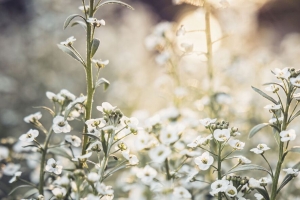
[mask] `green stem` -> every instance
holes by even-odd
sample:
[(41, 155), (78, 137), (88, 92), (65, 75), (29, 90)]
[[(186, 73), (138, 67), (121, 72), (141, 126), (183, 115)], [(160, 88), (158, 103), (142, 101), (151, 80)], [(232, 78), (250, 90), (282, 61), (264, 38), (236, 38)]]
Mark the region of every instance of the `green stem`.
[[(218, 172), (218, 180), (221, 180), (222, 179), (221, 168), (222, 158), (221, 160), (221, 155), (222, 147), (221, 149), (221, 144), (219, 141), (218, 148), (218, 168), (217, 166)], [(221, 200), (222, 198), (221, 192), (219, 192), (218, 195), (218, 200)]]
[(172, 176), (171, 177), (170, 172), (168, 158), (166, 158), (165, 163), (166, 170), (166, 174), (167, 180), (171, 180)]
[[(91, 119), (92, 109), (92, 105), (94, 93), (93, 78), (93, 73), (91, 59), (91, 51), (92, 33), (93, 25), (92, 25), (89, 23), (87, 23), (87, 39), (86, 43), (87, 47), (86, 71), (85, 69), (86, 74), (87, 92), (87, 99), (85, 117), (85, 121)], [(84, 135), (83, 138), (83, 144), (82, 151), (82, 155), (86, 154), (86, 149), (88, 141), (88, 135)], [(93, 10), (94, 4), (94, 0), (90, 0), (90, 2), (89, 17), (92, 18), (94, 14)], [(83, 131), (85, 133), (87, 133), (88, 132), (86, 124)]]
[(44, 181), (44, 173), (45, 161), (48, 148), (48, 146), (51, 136), (53, 132), (51, 126), (51, 128), (48, 133), (45, 140), (44, 145), (44, 149), (43, 147), (41, 162), (40, 167), (40, 171), (39, 188), (39, 194), (43, 195)]
[(274, 176), (271, 165), (270, 164), (266, 158), (263, 154), (260, 154), (266, 162), (268, 165), (270, 169), (272, 176), (273, 177)]

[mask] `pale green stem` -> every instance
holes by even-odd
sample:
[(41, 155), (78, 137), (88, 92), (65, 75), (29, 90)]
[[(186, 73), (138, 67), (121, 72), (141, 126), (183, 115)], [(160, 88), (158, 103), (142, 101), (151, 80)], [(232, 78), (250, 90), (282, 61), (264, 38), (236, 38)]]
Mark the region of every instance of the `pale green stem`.
[[(217, 169), (218, 173), (218, 180), (221, 180), (222, 179), (221, 168), (222, 170), (221, 165), (222, 161), (221, 156), (222, 147), (221, 149), (221, 143), (219, 143), (218, 146), (218, 165)], [(219, 192), (218, 195), (218, 200), (221, 200), (222, 199), (221, 192)]]
[(166, 175), (167, 180), (171, 180), (171, 178), (172, 178), (170, 174), (169, 163), (168, 158), (166, 158), (165, 161)]

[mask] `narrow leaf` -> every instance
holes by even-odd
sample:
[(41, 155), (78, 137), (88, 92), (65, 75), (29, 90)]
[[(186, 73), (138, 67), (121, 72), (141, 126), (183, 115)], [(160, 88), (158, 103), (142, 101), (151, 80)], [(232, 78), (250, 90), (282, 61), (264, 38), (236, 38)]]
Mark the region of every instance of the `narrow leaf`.
[(38, 193), (38, 189), (34, 188), (28, 191), (24, 194), (23, 198), (27, 198), (37, 193)]
[(300, 110), (296, 112), (290, 119), (288, 123), (289, 123), (294, 120), (294, 119), (300, 115)]
[(259, 94), (267, 99), (277, 105), (278, 103), (276, 100), (262, 91), (252, 86), (251, 86), (253, 90), (257, 92)]
[(107, 150), (107, 146), (105, 138), (105, 134), (102, 130), (101, 132), (101, 138), (103, 150), (106, 156), (107, 156), (107, 152), (108, 154)]
[(95, 37), (92, 41), (91, 50), (91, 57), (93, 57), (97, 50), (99, 46), (100, 42), (100, 40), (96, 38)]
[(78, 61), (82, 64), (83, 64), (83, 63), (79, 57), (73, 52), (73, 50), (68, 47), (65, 46), (60, 44), (57, 44), (58, 48), (62, 49), (61, 50), (69, 55)]
[[(294, 178), (294, 176), (290, 174), (287, 174), (284, 178), (280, 186), (277, 191), (278, 194), (282, 188), (289, 182)], [(291, 168), (295, 169), (299, 169), (300, 167), (300, 162), (297, 163)]]
[(251, 129), (249, 133), (248, 138), (251, 138), (258, 132), (263, 128), (269, 125), (268, 123), (261, 123), (263, 124), (259, 124), (255, 126)]
[(270, 174), (271, 176), (271, 173), (265, 168), (261, 166), (253, 164), (248, 164), (244, 165), (241, 165), (235, 168), (230, 171), (229, 170), (226, 174), (238, 172), (243, 171), (255, 170), (264, 171)]
[(82, 135), (86, 135), (96, 140), (102, 141), (100, 139), (100, 138), (95, 135), (88, 133)]
[(32, 108), (41, 108), (48, 111), (52, 116), (55, 116), (55, 114), (53, 110), (45, 106), (39, 106), (35, 107)]
[(110, 83), (109, 81), (104, 78), (100, 78), (96, 83), (95, 87), (97, 87), (101, 85), (102, 83), (103, 85), (104, 90), (105, 90), (109, 87)]
[(66, 158), (70, 160), (72, 159), (72, 156), (67, 153), (64, 149), (56, 147), (56, 148), (49, 149), (49, 152), (55, 154), (53, 155), (58, 155)]
[(107, 4), (118, 4), (126, 7), (132, 10), (134, 10), (134, 8), (128, 4), (121, 1), (113, 0), (109, 0), (111, 1), (107, 1), (102, 3), (98, 6), (95, 8), (97, 9), (102, 6), (103, 6)]
[(24, 188), (29, 187), (33, 188), (33, 186), (31, 185), (21, 185), (17, 187), (12, 190), (8, 195), (9, 196), (17, 190), (21, 188)]
[(270, 199), (269, 195), (265, 189), (259, 188), (255, 188), (255, 190), (261, 194), (264, 198), (266, 200), (270, 200)]
[(78, 25), (82, 26), (85, 30), (87, 30), (87, 26), (85, 22), (81, 21), (76, 21), (72, 23), (71, 26), (72, 27)]
[(70, 23), (75, 17), (80, 17), (84, 19), (81, 15), (77, 14), (73, 14), (69, 16), (68, 16), (64, 23), (64, 27), (63, 27), (65, 30)]
[(291, 152), (300, 153), (300, 146), (296, 146), (292, 147), (289, 151)]

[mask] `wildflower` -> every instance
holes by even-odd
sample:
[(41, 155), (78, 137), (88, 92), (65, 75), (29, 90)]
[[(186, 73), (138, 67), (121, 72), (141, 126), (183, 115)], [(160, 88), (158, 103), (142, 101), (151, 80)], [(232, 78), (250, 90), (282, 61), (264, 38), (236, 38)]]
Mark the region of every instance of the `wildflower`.
[(250, 178), (249, 181), (249, 187), (252, 188), (261, 188), (260, 182), (257, 180), (253, 178)]
[(89, 145), (87, 149), (87, 151), (98, 151), (98, 152), (102, 151), (102, 143), (100, 141), (96, 141), (90, 144)]
[(141, 131), (143, 132), (138, 134), (135, 142), (135, 146), (138, 151), (141, 150), (148, 148), (150, 148), (155, 142), (155, 140), (148, 134), (143, 131)]
[(75, 40), (77, 39), (73, 36), (72, 36), (68, 38), (67, 39), (67, 40), (60, 43), (61, 45), (68, 46), (72, 46), (73, 42), (77, 41)]
[(300, 93), (295, 93), (297, 94), (293, 94), (293, 98), (298, 101), (300, 101)]
[(27, 133), (23, 134), (19, 137), (19, 140), (27, 142), (31, 142), (35, 140), (35, 138), (39, 135), (39, 131), (38, 130), (30, 129)]
[(95, 26), (96, 27), (105, 26), (105, 21), (103, 19), (99, 20), (95, 18), (89, 18), (88, 17), (87, 22)]
[(233, 158), (238, 158), (238, 162), (243, 165), (243, 164), (247, 164), (251, 163), (251, 160), (250, 160), (243, 156), (233, 156)]
[(54, 183), (63, 187), (68, 187), (70, 183), (70, 181), (68, 177), (67, 176), (64, 176), (60, 177), (54, 181)]
[(141, 180), (144, 184), (149, 185), (153, 180), (156, 176), (157, 175), (157, 171), (153, 168), (148, 165), (147, 164), (144, 168), (139, 170), (136, 174), (137, 177), (141, 179)]
[(201, 124), (205, 126), (206, 128), (211, 124), (215, 122), (216, 122), (217, 119), (214, 119), (207, 118), (199, 120)]
[(178, 30), (177, 29), (176, 36), (184, 36), (186, 32), (185, 26), (183, 25), (182, 24)]
[(99, 129), (103, 128), (106, 124), (106, 121), (102, 118), (98, 118), (96, 119), (90, 119), (85, 122), (86, 126), (87, 124), (88, 132), (96, 135), (100, 134)]
[(127, 127), (128, 127), (131, 133), (136, 134), (137, 134), (138, 130), (138, 126), (139, 122), (137, 118), (131, 117), (132, 118), (128, 118), (124, 116), (123, 115), (122, 119)]
[(47, 98), (52, 101), (55, 102), (63, 102), (64, 101), (64, 97), (59, 94), (56, 94), (52, 92), (47, 91), (46, 94)]
[(277, 118), (273, 118), (269, 120), (269, 124), (274, 124), (275, 126), (278, 122), (280, 125), (283, 121), (283, 117), (279, 117), (277, 120)]
[(289, 70), (289, 68), (285, 67), (287, 68), (281, 69), (283, 70), (276, 68), (275, 67), (274, 73), (277, 78), (279, 78), (283, 79), (283, 78), (287, 80), (288, 80), (291, 74)]
[(52, 191), (53, 195), (58, 199), (62, 199), (66, 194), (67, 192), (65, 188), (54, 188)]
[(109, 60), (100, 60), (102, 59), (98, 60), (92, 59), (92, 61), (96, 66), (100, 68), (104, 68), (105, 66), (109, 64)]
[(60, 165), (58, 165), (58, 163), (52, 158), (50, 158), (47, 162), (47, 164), (45, 168), (45, 170), (51, 173), (54, 173), (58, 175), (62, 173), (62, 168), (64, 168)]
[(98, 173), (92, 172), (87, 175), (87, 179), (89, 182), (93, 182), (94, 183), (100, 180), (100, 175), (96, 174)]
[(262, 177), (264, 178), (260, 178), (258, 181), (258, 182), (260, 185), (261, 186), (265, 186), (272, 181), (271, 180), (271, 179), (267, 177)]
[(96, 196), (92, 194), (88, 194), (84, 199), (81, 200), (99, 200), (99, 196)]
[(149, 153), (150, 158), (154, 161), (160, 163), (164, 162), (166, 159), (171, 153), (171, 152), (170, 148), (164, 145), (160, 145), (150, 150)]
[(184, 155), (188, 157), (195, 157), (200, 155), (200, 152), (189, 150), (191, 149), (184, 149), (179, 153), (182, 155)]
[(213, 196), (218, 193), (221, 192), (225, 192), (229, 185), (229, 181), (227, 180), (218, 180), (216, 181), (211, 184), (211, 189), (212, 189), (211, 193)]
[(137, 165), (139, 162), (138, 158), (136, 158), (138, 157), (132, 154), (129, 154), (130, 150), (128, 149), (123, 151), (122, 150), (122, 154), (124, 158), (128, 160), (130, 165)]
[(37, 112), (37, 113), (32, 114), (24, 118), (24, 121), (27, 123), (34, 123), (40, 119), (41, 119), (42, 115), (41, 112)]
[(214, 131), (213, 135), (215, 139), (221, 142), (223, 142), (227, 141), (230, 137), (230, 130), (228, 129), (221, 129), (223, 130), (219, 129), (218, 129), (214, 130)]
[(230, 197), (235, 197), (237, 195), (237, 191), (236, 187), (235, 187), (232, 185), (228, 185), (227, 189), (225, 191), (226, 195)]
[(265, 144), (258, 144), (257, 148), (252, 148), (250, 151), (254, 152), (256, 154), (263, 154), (264, 152), (265, 151), (271, 149)]
[(186, 52), (192, 52), (193, 51), (193, 47), (194, 47), (193, 43), (183, 43), (180, 45), (185, 51)]
[(295, 130), (291, 129), (290, 130), (282, 131), (280, 133), (282, 143), (283, 142), (285, 142), (295, 140), (296, 137)]
[(13, 176), (20, 168), (21, 167), (20, 164), (8, 163), (4, 168), (2, 171), (3, 173), (4, 174), (8, 176)]
[(268, 85), (265, 89), (267, 91), (275, 93), (279, 90), (279, 86), (278, 86), (274, 84), (272, 84)]
[(83, 6), (79, 6), (78, 9), (84, 12), (85, 10), (88, 11), (90, 7), (88, 6), (90, 5), (85, 5)]
[(76, 98), (76, 96), (67, 90), (66, 89), (62, 89), (59, 94), (66, 99), (70, 101), (74, 101)]
[(174, 198), (179, 200), (186, 199), (190, 199), (192, 196), (188, 190), (181, 186), (179, 187), (175, 187), (173, 191), (173, 196)]
[(76, 157), (71, 160), (75, 161), (83, 161), (90, 157), (92, 154), (92, 152), (88, 152), (90, 153), (83, 154), (85, 155), (75, 156)]
[(254, 194), (254, 195), (256, 199), (257, 200), (265, 200), (263, 196), (261, 194), (257, 193)]
[(98, 192), (99, 193), (102, 195), (107, 195), (112, 196), (114, 193), (114, 189), (113, 191), (112, 186), (107, 186), (103, 183), (99, 183), (96, 185), (96, 189)]
[(69, 143), (75, 147), (79, 147), (81, 143), (81, 139), (78, 137), (74, 135), (66, 135), (65, 137), (65, 141)]
[(244, 148), (245, 144), (245, 143), (235, 139), (230, 139), (228, 142), (228, 144), (232, 147), (233, 147), (234, 150), (242, 150)]
[(290, 78), (290, 80), (291, 84), (295, 86), (296, 87), (300, 87), (300, 75), (298, 75), (298, 76), (294, 78)]
[(211, 156), (210, 156), (208, 152), (204, 152), (201, 156), (195, 158), (194, 161), (197, 166), (202, 170), (206, 170), (213, 164), (214, 160), (215, 159)]
[(168, 145), (175, 142), (179, 139), (179, 132), (178, 127), (169, 125), (170, 126), (166, 126), (168, 127), (162, 129), (160, 134), (159, 137), (160, 141), (164, 144)]
[(55, 133), (59, 133), (64, 132), (62, 133), (67, 133), (71, 131), (71, 128), (67, 121), (66, 122), (63, 116), (56, 116), (53, 120), (53, 127), (52, 125), (53, 130)]
[(162, 65), (166, 63), (167, 63), (167, 62), (170, 58), (170, 53), (166, 51), (161, 52), (159, 55), (156, 56), (155, 60), (158, 65)]
[(13, 183), (14, 182), (18, 179), (17, 178), (21, 176), (22, 172), (18, 171), (16, 172), (15, 172), (14, 176), (10, 179), (9, 183)]
[(0, 161), (2, 161), (4, 159), (8, 158), (9, 154), (9, 151), (7, 147), (1, 146), (0, 147)]
[(267, 105), (263, 108), (270, 110), (277, 110), (281, 109), (281, 105), (269, 104)]
[(294, 177), (298, 176), (299, 172), (299, 170), (298, 169), (288, 168), (287, 169), (283, 169), (283, 171), (284, 171), (288, 174), (295, 176)]
[(98, 110), (104, 114), (109, 114), (113, 111), (114, 111), (116, 107), (112, 106), (111, 104), (107, 102), (103, 102), (102, 105), (103, 106), (97, 106), (97, 110)]

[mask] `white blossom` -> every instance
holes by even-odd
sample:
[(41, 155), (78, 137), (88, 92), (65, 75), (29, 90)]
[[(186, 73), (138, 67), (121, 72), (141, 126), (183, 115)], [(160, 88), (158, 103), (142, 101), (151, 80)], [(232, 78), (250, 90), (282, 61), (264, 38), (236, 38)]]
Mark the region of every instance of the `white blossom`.
[(280, 133), (281, 141), (284, 142), (291, 141), (295, 140), (296, 136), (295, 130), (291, 129), (289, 130), (281, 131)]
[(300, 87), (300, 75), (298, 75), (298, 76), (294, 78), (290, 78), (290, 81), (292, 84), (293, 85), (296, 87)]
[(218, 180), (214, 182), (211, 185), (211, 194), (214, 195), (220, 192), (225, 192), (229, 185), (229, 181), (227, 180)]
[(264, 153), (264, 151), (271, 149), (265, 144), (259, 144), (258, 143), (257, 148), (252, 148), (250, 151), (254, 152), (256, 154), (260, 154)]
[(103, 19), (99, 20), (95, 18), (89, 18), (88, 17), (87, 22), (97, 27), (104, 26), (105, 26), (106, 23), (105, 22)]
[(65, 141), (69, 143), (73, 146), (75, 147), (79, 147), (81, 143), (81, 139), (78, 137), (74, 135), (66, 135), (65, 137)]
[(64, 118), (63, 116), (56, 116), (53, 120), (53, 125), (52, 127), (54, 132), (57, 133), (67, 133), (71, 131), (71, 127), (68, 123)]
[(283, 171), (284, 171), (288, 174), (295, 176), (297, 176), (299, 173), (299, 169), (287, 168), (288, 169), (283, 169)]
[(179, 139), (179, 135), (181, 130), (176, 126), (172, 125), (173, 126), (169, 125), (167, 127), (162, 129), (160, 134), (159, 137), (160, 141), (164, 144), (168, 145), (175, 142)]
[(138, 157), (134, 155), (129, 153), (131, 151), (128, 149), (123, 151), (122, 150), (122, 154), (125, 159), (128, 160), (130, 165), (137, 165), (139, 162), (138, 158), (136, 158)]
[(281, 124), (283, 121), (283, 117), (279, 117), (278, 119), (276, 118), (272, 118), (269, 120), (269, 124), (274, 124), (274, 125), (278, 123)]
[(214, 160), (215, 159), (211, 156), (210, 156), (208, 152), (204, 152), (201, 156), (195, 158), (194, 161), (197, 166), (202, 170), (206, 170), (213, 164)]
[(109, 114), (117, 107), (112, 106), (111, 104), (107, 102), (103, 102), (102, 105), (103, 106), (97, 106), (97, 110), (98, 110), (104, 114)]
[(186, 52), (192, 52), (194, 47), (193, 43), (192, 43), (184, 42), (186, 43), (181, 43), (181, 45), (180, 45), (185, 51)]
[(149, 151), (149, 155), (151, 159), (155, 162), (161, 163), (165, 161), (167, 157), (171, 154), (171, 149), (168, 147), (164, 145), (160, 145), (158, 146), (157, 146)]
[(76, 41), (76, 38), (73, 36), (70, 37), (66, 39), (67, 40), (60, 43), (61, 45), (70, 46)]
[(230, 137), (230, 129), (218, 129), (214, 130), (214, 131), (213, 135), (215, 139), (221, 142), (223, 142), (227, 141)]
[(63, 198), (66, 194), (67, 192), (65, 188), (54, 188), (52, 191), (53, 195), (57, 198), (59, 199)]
[(279, 90), (279, 86), (274, 84), (272, 84), (268, 85), (265, 89), (267, 91), (275, 93), (276, 92)]
[(54, 173), (58, 175), (62, 173), (62, 168), (64, 168), (60, 165), (58, 165), (58, 163), (52, 158), (50, 158), (47, 162), (47, 164), (45, 168), (45, 170), (51, 173)]
[(20, 164), (8, 163), (4, 168), (2, 171), (3, 173), (4, 174), (8, 176), (13, 176), (20, 168), (21, 167)]
[(237, 191), (236, 187), (235, 187), (232, 185), (228, 185), (227, 189), (225, 190), (225, 194), (230, 197), (235, 197), (237, 195)]
[(192, 196), (188, 190), (181, 186), (179, 187), (175, 187), (173, 191), (173, 196), (175, 200), (190, 199)]
[(245, 143), (240, 141), (236, 139), (230, 139), (228, 142), (228, 144), (232, 147), (233, 147), (234, 150), (242, 150), (244, 148), (245, 144)]
[(263, 108), (270, 110), (277, 110), (281, 109), (281, 105), (269, 104), (267, 105)]
[(288, 80), (291, 74), (289, 70), (289, 68), (285, 67), (287, 68), (282, 69), (282, 70), (278, 68), (274, 68), (276, 69), (272, 72), (274, 72), (276, 77), (279, 78), (283, 78), (287, 80)]
[(39, 135), (39, 131), (38, 130), (30, 129), (27, 133), (23, 134), (19, 137), (19, 140), (27, 142), (31, 142), (35, 140), (35, 138)]
[(9, 183), (13, 183), (14, 182), (18, 179), (17, 178), (21, 176), (22, 172), (18, 171), (16, 172), (15, 172), (14, 176), (10, 179)]
[(104, 60), (98, 59), (100, 60), (92, 59), (92, 61), (95, 65), (96, 64), (97, 67), (102, 68), (109, 64), (109, 60)]
[(27, 123), (33, 123), (39, 120), (39, 118), (40, 120), (42, 116), (41, 112), (37, 112), (37, 113), (32, 114), (24, 118), (24, 121)]
[(92, 155), (92, 152), (88, 152), (90, 153), (87, 153), (83, 155), (75, 156), (76, 157), (71, 160), (76, 161), (84, 160), (88, 158)]
[(1, 146), (0, 147), (0, 161), (2, 161), (4, 159), (8, 158), (9, 154), (9, 151), (7, 147)]
[(215, 122), (216, 122), (217, 119), (214, 119), (207, 118), (199, 120), (202, 125), (206, 127), (207, 127), (211, 124)]
[(148, 165), (147, 165), (142, 169), (138, 170), (138, 172), (136, 174), (137, 177), (141, 179), (141, 180), (144, 184), (149, 185), (157, 175), (157, 171), (153, 168)]
[(233, 156), (233, 158), (238, 158), (238, 162), (241, 164), (247, 164), (251, 163), (251, 160), (250, 160), (243, 156), (237, 155), (239, 156)]
[(94, 172), (90, 172), (87, 176), (87, 180), (90, 182), (94, 182), (92, 183), (99, 181), (100, 179), (100, 175), (97, 174), (99, 173)]
[(265, 199), (261, 194), (257, 193), (254, 194), (254, 195), (256, 199), (257, 200), (265, 200)]
[(66, 99), (70, 101), (74, 101), (76, 98), (76, 96), (67, 90), (66, 89), (62, 89), (59, 94), (65, 98)]

